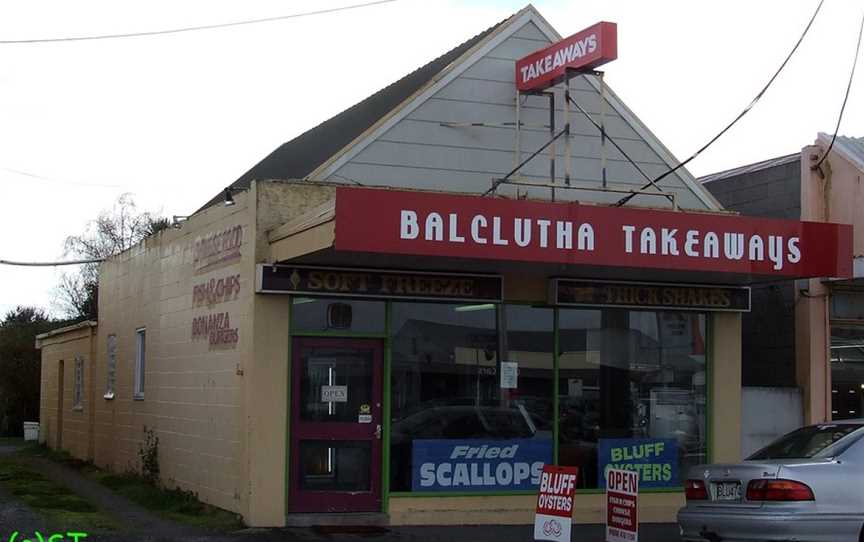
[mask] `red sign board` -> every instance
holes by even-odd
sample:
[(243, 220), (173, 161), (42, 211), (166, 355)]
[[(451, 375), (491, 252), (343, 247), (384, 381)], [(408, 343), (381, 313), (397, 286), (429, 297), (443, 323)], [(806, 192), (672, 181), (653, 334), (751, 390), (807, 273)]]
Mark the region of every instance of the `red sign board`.
[(574, 498), (578, 473), (578, 467), (564, 467), (544, 465), (540, 480), (538, 498), (535, 515), (534, 540), (571, 541), (571, 524)]
[(638, 513), (637, 509), (638, 487), (638, 475), (636, 471), (613, 469), (608, 469), (606, 474), (607, 478), (606, 488), (607, 504), (606, 531), (606, 542), (638, 542)]
[(519, 91), (541, 90), (556, 84), (564, 77), (567, 69), (591, 69), (616, 59), (617, 55), (617, 24), (609, 22), (600, 22), (556, 43), (516, 61), (516, 84)]
[(696, 213), (483, 197), (396, 190), (341, 187), (337, 189), (335, 249), (345, 251), (599, 266), (641, 268), (799, 278), (808, 277), (849, 278), (852, 273), (852, 226), (706, 213)]

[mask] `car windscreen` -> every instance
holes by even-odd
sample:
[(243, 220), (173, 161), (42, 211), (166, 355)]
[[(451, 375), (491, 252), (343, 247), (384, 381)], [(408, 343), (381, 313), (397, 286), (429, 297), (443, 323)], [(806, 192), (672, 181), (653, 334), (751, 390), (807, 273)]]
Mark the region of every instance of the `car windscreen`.
[(864, 431), (858, 431), (864, 424), (820, 424), (802, 428), (786, 435), (750, 456), (747, 460), (798, 459), (835, 457), (841, 453), (864, 435)]

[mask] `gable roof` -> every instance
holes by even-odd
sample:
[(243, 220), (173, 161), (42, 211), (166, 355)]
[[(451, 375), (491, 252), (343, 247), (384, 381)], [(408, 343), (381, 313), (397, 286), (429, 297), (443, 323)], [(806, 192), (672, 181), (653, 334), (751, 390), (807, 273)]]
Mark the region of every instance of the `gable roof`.
[[(531, 4), (412, 73), (341, 113), (282, 145), (240, 177), (229, 187), (243, 189), (250, 187), (252, 180), (277, 179), (310, 179), (325, 180), (344, 164), (397, 122), (409, 114), (435, 92), (460, 74), (489, 49), (530, 21), (553, 43), (563, 38)], [(680, 163), (659, 140), (635, 115), (607, 85), (604, 90), (607, 102), (670, 169)], [(684, 167), (674, 173), (708, 209), (719, 210), (723, 207)], [(599, 95), (601, 85), (595, 78), (585, 77), (587, 81)], [(223, 200), (221, 192), (201, 209)]]
[[(360, 102), (289, 141), (281, 145), (231, 184), (230, 188), (247, 189), (255, 179), (302, 179), (355, 139), (416, 92), (443, 70), (504, 23), (508, 18), (496, 24)], [(221, 193), (206, 203), (202, 209), (222, 200)]]

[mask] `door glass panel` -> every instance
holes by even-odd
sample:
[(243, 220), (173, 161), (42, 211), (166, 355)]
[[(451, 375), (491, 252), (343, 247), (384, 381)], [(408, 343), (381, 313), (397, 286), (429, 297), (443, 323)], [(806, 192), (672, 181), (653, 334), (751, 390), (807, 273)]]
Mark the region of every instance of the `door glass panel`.
[(303, 368), (301, 385), (300, 410), (301, 421), (357, 423), (362, 420), (361, 416), (368, 415), (372, 407), (373, 357), (372, 350), (349, 348), (316, 347), (303, 350), (302, 357)]
[(370, 491), (371, 441), (300, 441), (300, 486), (301, 490), (322, 491)]

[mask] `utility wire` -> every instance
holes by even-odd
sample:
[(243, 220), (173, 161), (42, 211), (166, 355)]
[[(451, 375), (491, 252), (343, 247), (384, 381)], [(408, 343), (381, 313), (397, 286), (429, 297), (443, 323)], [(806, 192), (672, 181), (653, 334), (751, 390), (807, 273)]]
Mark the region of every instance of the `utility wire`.
[(0, 259), (0, 265), (18, 266), (37, 267), (48, 267), (72, 265), (78, 265), (103, 262), (103, 259), (74, 260), (70, 261), (54, 262), (25, 262), (4, 260)]
[[(744, 110), (716, 135), (687, 159), (657, 177), (651, 182), (643, 186), (640, 190), (644, 190), (683, 167), (699, 155), (723, 135), (755, 106), (782, 71), (796, 51), (809, 31), (825, 0), (820, 0), (816, 9), (798, 40), (781, 65), (767, 83)], [(633, 193), (626, 196), (617, 202), (614, 206), (621, 206), (625, 204), (637, 194)]]
[(76, 181), (55, 179), (24, 171), (6, 167), (0, 167), (0, 170), (12, 173), (18, 175), (32, 178), (49, 182), (69, 185), (90, 187), (113, 188), (125, 188), (124, 186), (120, 185), (93, 183)]
[(858, 39), (856, 47), (855, 54), (845, 94), (840, 111), (835, 129), (829, 145), (827, 149), (818, 162), (814, 166), (810, 166), (812, 171), (818, 169), (829, 154), (837, 137), (852, 84), (859, 55), (862, 38), (862, 33), (864, 33), (864, 13), (862, 13), (862, 18), (859, 29)]
[(367, 7), (375, 5), (393, 2), (398, 0), (377, 0), (372, 2), (287, 15), (214, 24), (193, 26), (151, 31), (84, 36), (77, 36), (50, 38), (13, 40), (0, 40), (0, 45), (48, 43), (86, 41), (138, 37), (142, 37), (216, 29), (298, 18), (331, 13)]

